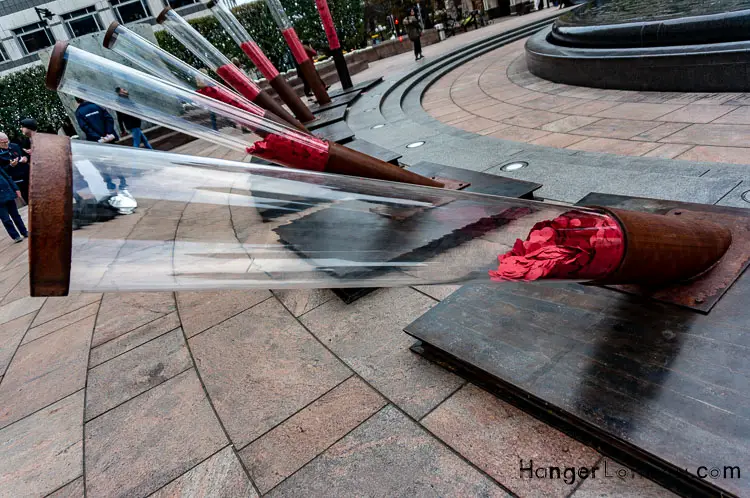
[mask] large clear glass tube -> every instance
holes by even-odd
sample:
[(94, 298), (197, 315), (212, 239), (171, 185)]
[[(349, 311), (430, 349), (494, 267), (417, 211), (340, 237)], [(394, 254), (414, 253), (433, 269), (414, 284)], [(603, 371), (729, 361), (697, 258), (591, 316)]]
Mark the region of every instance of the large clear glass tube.
[[(622, 234), (615, 220), (596, 210), (349, 177), (261, 166), (246, 163), (72, 141), (73, 226), (70, 289), (92, 292), (227, 289), (236, 288), (373, 287), (541, 279), (590, 280), (606, 275), (621, 262), (623, 247)], [(32, 239), (44, 235), (32, 232)]]
[[(187, 134), (254, 155), (283, 166), (435, 186), (442, 184), (367, 155), (304, 133), (281, 124), (172, 84), (109, 60), (67, 45), (58, 41), (50, 59), (46, 83), (48, 87), (95, 103)], [(126, 99), (115, 88), (123, 88), (130, 94)]]
[(261, 91), (250, 79), (225, 56), (192, 27), (189, 23), (172, 9), (168, 7), (162, 11), (157, 20), (165, 28), (208, 67), (215, 72), (228, 84), (248, 99), (254, 100)]
[(287, 15), (284, 8), (279, 0), (266, 0), (266, 3), (289, 48), (298, 64), (302, 64), (309, 59), (296, 32)]
[(327, 0), (315, 0), (316, 6), (320, 16), (329, 45), (330, 50), (335, 50), (340, 48), (340, 44), (333, 20), (333, 19), (328, 6)]
[(268, 58), (251, 36), (228, 8), (214, 1), (210, 1), (207, 5), (211, 11), (223, 27), (268, 81), (272, 80), (279, 75), (279, 71)]
[(216, 99), (260, 116), (267, 114), (265, 110), (242, 96), (230, 90), (207, 75), (189, 65), (140, 36), (117, 22), (113, 22), (105, 35), (104, 46), (138, 66), (150, 74), (162, 78), (166, 81)]

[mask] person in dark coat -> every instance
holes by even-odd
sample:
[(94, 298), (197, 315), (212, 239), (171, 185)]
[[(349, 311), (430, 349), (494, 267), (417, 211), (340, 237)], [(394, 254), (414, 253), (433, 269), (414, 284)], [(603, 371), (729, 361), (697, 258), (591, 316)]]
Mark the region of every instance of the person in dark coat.
[(13, 179), (20, 191), (25, 202), (28, 203), (28, 187), (29, 171), (28, 156), (25, 154), (20, 145), (9, 142), (8, 136), (4, 133), (0, 132), (0, 167)]
[(408, 37), (412, 41), (414, 49), (415, 60), (419, 60), (424, 57), (422, 54), (421, 39), (422, 29), (420, 23), (415, 14), (414, 9), (411, 9), (409, 14), (403, 21), (407, 28)]
[[(153, 149), (141, 128), (142, 124), (142, 119), (117, 111), (117, 116), (118, 122), (122, 129), (130, 131), (133, 139), (133, 145), (135, 148), (139, 148), (142, 141), (146, 149)], [(119, 97), (123, 99), (129, 99), (129, 94), (127, 90), (118, 86), (115, 90)]]
[(28, 237), (28, 232), (18, 211), (16, 203), (16, 198), (21, 198), (21, 193), (18, 187), (11, 177), (0, 167), (0, 219), (5, 227), (10, 237), (17, 243), (22, 242), (23, 238)]
[(75, 112), (76, 119), (80, 127), (85, 134), (87, 141), (105, 143), (113, 142), (119, 138), (114, 127), (114, 121), (111, 115), (103, 108), (96, 104), (77, 98), (78, 106)]

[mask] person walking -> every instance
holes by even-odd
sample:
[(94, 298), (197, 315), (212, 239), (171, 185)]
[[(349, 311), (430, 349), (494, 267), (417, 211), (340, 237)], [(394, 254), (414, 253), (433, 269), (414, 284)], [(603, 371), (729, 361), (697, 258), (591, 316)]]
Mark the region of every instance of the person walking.
[[(142, 124), (142, 119), (117, 111), (117, 116), (118, 122), (122, 129), (130, 131), (133, 141), (133, 145), (135, 148), (139, 148), (142, 141), (146, 149), (153, 149), (141, 128)], [(115, 90), (119, 97), (123, 99), (129, 99), (129, 94), (127, 90), (118, 86)]]
[(10, 237), (17, 243), (23, 242), (23, 238), (28, 238), (28, 232), (18, 211), (16, 203), (16, 198), (21, 198), (21, 193), (18, 187), (10, 176), (0, 167), (0, 219)]
[(422, 28), (415, 14), (415, 10), (412, 8), (408, 16), (403, 21), (406, 26), (407, 24), (407, 33), (409, 38), (413, 43), (415, 58), (415, 62), (425, 57), (422, 54), (421, 40)]

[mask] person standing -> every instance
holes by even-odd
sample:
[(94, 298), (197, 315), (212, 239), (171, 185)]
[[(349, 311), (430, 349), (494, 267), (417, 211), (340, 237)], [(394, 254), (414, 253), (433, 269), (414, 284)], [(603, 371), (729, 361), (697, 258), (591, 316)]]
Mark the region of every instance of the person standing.
[(0, 167), (0, 219), (10, 237), (17, 243), (23, 242), (23, 238), (28, 238), (28, 232), (18, 211), (16, 203), (16, 198), (21, 198), (21, 193), (18, 187), (10, 176)]
[[(142, 119), (117, 111), (117, 116), (118, 122), (122, 129), (130, 131), (133, 141), (133, 145), (135, 148), (139, 148), (142, 141), (146, 149), (153, 149), (141, 128), (142, 124)], [(129, 94), (127, 90), (118, 86), (115, 90), (119, 97), (123, 99), (129, 99)]]
[(413, 8), (412, 8), (408, 16), (403, 21), (406, 26), (407, 24), (407, 33), (409, 38), (413, 43), (415, 58), (415, 62), (425, 57), (422, 54), (421, 40), (422, 28)]
[(96, 104), (76, 98), (78, 106), (75, 112), (76, 119), (83, 132), (85, 133), (87, 141), (103, 143), (108, 143), (113, 142), (119, 138), (114, 128), (114, 121), (111, 115), (103, 108)]
[(15, 182), (25, 202), (28, 203), (28, 178), (29, 174), (28, 159), (19, 145), (9, 142), (8, 136), (4, 133), (0, 132), (0, 166)]

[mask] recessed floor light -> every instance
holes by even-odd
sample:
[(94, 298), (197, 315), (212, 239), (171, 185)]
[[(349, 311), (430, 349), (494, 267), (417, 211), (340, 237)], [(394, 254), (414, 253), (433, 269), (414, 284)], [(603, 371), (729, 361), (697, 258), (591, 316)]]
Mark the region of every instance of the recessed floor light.
[(506, 172), (518, 170), (527, 166), (528, 166), (528, 163), (524, 161), (518, 161), (516, 162), (509, 163), (505, 165), (504, 165), (500, 168), (502, 171), (506, 171)]
[(406, 144), (406, 148), (415, 148), (423, 146), (426, 142), (424, 141), (418, 141), (416, 142), (411, 143), (407, 145)]
[(750, 203), (750, 190), (749, 190), (747, 191), (746, 191), (741, 194), (741, 198), (746, 202)]
[(386, 126), (385, 124), (377, 124), (373, 126), (372, 125), (371, 129), (377, 129), (382, 128)]

